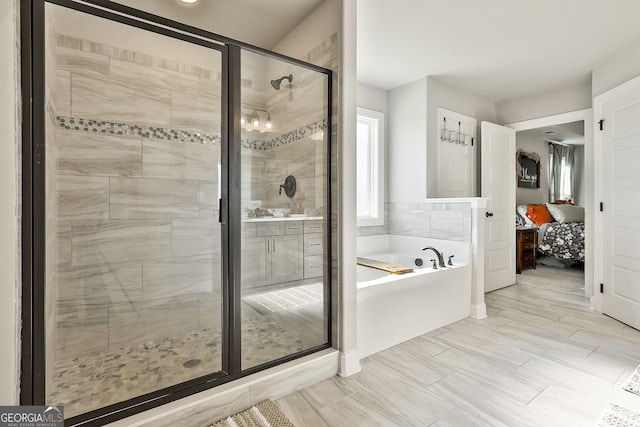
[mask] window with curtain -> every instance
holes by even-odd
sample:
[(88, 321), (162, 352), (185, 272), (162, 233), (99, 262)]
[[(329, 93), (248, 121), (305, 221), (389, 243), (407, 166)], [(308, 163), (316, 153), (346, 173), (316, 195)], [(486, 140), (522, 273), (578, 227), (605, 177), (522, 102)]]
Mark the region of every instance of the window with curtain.
[(574, 200), (574, 180), (575, 172), (574, 149), (572, 146), (553, 143), (549, 143), (549, 169), (550, 173), (549, 180), (549, 201), (562, 200)]

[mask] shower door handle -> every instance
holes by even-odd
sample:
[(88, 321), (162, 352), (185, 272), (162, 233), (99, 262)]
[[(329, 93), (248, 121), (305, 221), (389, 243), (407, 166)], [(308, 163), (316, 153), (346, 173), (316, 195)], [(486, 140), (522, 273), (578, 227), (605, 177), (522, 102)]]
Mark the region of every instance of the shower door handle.
[(219, 223), (224, 224), (228, 223), (227, 222), (227, 200), (220, 197), (219, 202)]

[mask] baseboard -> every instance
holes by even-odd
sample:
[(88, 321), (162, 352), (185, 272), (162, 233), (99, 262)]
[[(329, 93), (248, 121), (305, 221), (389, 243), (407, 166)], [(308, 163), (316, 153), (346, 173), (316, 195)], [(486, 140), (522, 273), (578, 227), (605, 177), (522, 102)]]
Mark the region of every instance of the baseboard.
[(470, 317), (478, 320), (483, 319), (487, 317), (486, 307), (486, 303), (481, 303), (483, 304), (471, 304), (470, 307)]
[(354, 374), (358, 373), (361, 369), (360, 360), (358, 349), (354, 349), (345, 353), (340, 351), (339, 358), (339, 366), (338, 375), (342, 377), (347, 377)]

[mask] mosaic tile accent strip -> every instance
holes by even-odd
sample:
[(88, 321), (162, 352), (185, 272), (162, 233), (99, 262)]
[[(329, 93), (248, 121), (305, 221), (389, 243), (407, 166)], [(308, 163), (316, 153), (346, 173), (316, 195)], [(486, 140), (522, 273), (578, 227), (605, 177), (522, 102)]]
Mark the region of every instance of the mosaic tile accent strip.
[(198, 131), (166, 128), (160, 127), (139, 125), (85, 118), (56, 116), (56, 125), (61, 129), (84, 132), (110, 135), (127, 136), (137, 136), (162, 140), (187, 142), (207, 144), (220, 144), (220, 136)]
[[(135, 136), (159, 140), (220, 145), (220, 136), (196, 130), (175, 129), (162, 127), (141, 125), (87, 118), (60, 116), (56, 116), (55, 120), (57, 128), (73, 131), (110, 135), (125, 136)], [(242, 148), (267, 151), (282, 146), (307, 138), (318, 139), (322, 138), (327, 129), (327, 123), (325, 119), (282, 134), (272, 139), (264, 141), (252, 139), (242, 139)]]
[(327, 120), (321, 120), (283, 134), (269, 141), (271, 148), (275, 148), (281, 146), (306, 138), (319, 139), (323, 138), (324, 134), (327, 130)]

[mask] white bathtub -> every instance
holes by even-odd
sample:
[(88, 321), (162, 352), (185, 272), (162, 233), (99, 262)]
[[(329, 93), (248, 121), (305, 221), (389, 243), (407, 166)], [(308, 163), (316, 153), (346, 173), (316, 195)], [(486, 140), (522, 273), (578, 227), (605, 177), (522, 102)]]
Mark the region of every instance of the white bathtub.
[[(404, 265), (414, 268), (414, 272), (398, 275), (392, 274), (366, 267), (358, 266), (357, 314), (358, 346), (361, 358), (465, 318), (469, 316), (471, 299), (471, 243), (392, 235), (358, 236), (358, 256), (388, 262)], [(446, 262), (449, 255), (454, 255), (452, 267), (434, 270), (430, 260), (437, 258), (432, 251), (421, 251), (425, 246), (433, 246), (443, 254)], [(415, 265), (415, 259), (420, 259), (424, 262), (421, 268)]]

